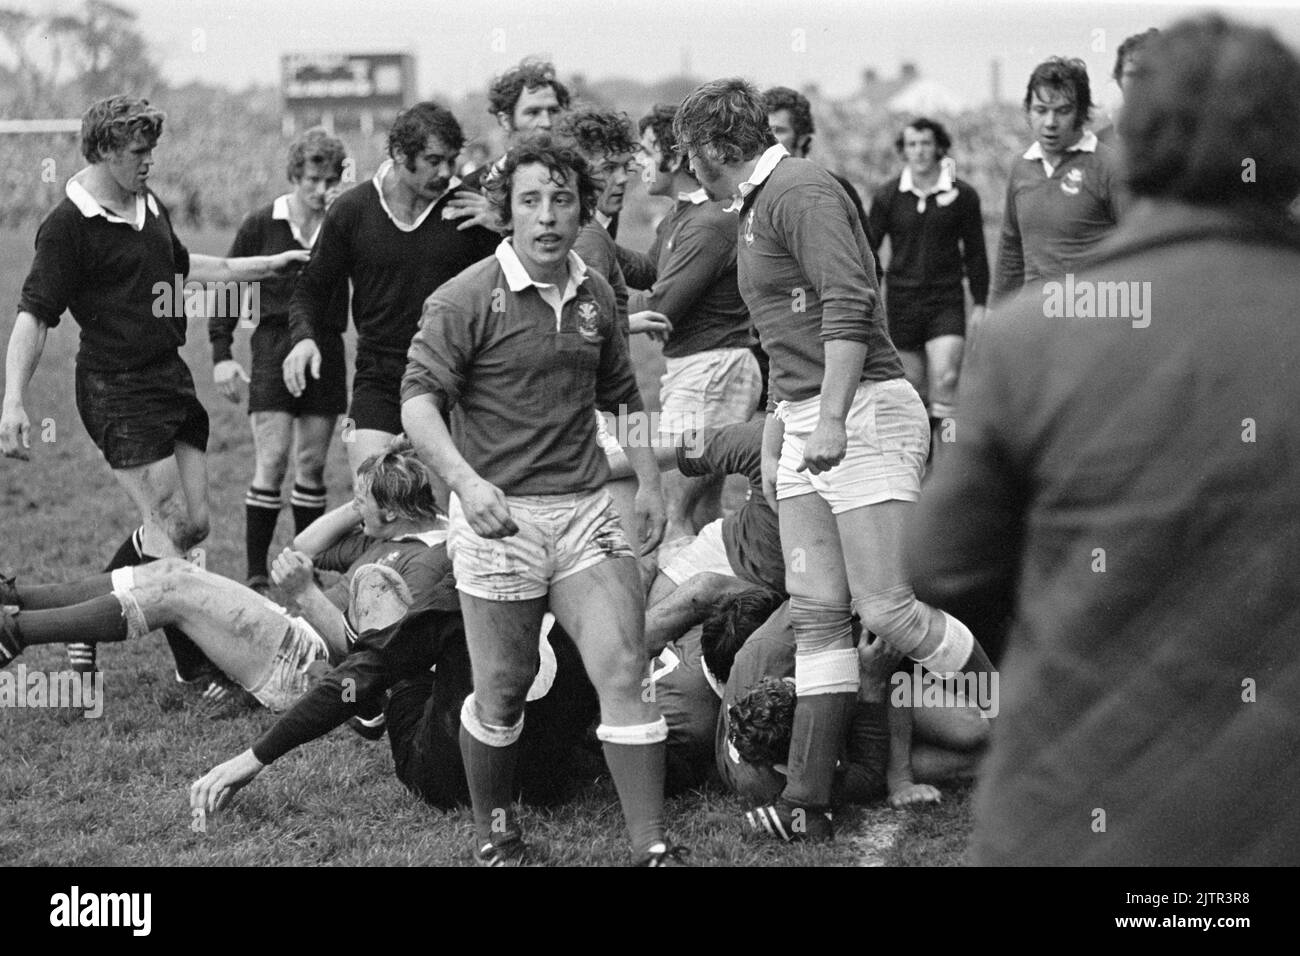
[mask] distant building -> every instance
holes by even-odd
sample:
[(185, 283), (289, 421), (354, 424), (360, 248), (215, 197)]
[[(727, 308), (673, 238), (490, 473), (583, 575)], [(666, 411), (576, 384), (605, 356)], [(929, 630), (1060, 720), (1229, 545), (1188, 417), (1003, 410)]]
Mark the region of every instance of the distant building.
[(870, 108), (880, 109), (893, 113), (921, 114), (932, 113), (958, 113), (972, 105), (968, 98), (933, 80), (923, 79), (915, 63), (905, 62), (900, 67), (899, 75), (892, 79), (882, 79), (874, 68), (864, 69), (858, 96)]
[(386, 128), (399, 111), (416, 102), (415, 57), (406, 53), (353, 54), (333, 53), (295, 53), (282, 55), (282, 92), (284, 99), (284, 133), (289, 137), (299, 129), (321, 124), (331, 131), (356, 129), (368, 138), (377, 127)]

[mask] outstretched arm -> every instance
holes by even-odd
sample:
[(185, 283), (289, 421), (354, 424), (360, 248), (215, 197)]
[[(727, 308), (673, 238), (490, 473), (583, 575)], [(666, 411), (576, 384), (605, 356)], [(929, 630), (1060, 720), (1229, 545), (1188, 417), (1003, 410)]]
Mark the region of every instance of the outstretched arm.
[(311, 257), (307, 250), (290, 250), (274, 255), (231, 258), (191, 253), (188, 278), (199, 282), (240, 281), (251, 281), (287, 275)]

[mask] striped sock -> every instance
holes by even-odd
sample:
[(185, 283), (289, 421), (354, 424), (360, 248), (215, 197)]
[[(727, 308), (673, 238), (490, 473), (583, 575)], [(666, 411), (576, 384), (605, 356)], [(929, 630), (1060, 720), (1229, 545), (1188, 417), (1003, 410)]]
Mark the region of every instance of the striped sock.
[[(144, 527), (140, 526), (119, 547), (104, 569), (106, 573), (120, 568), (138, 565), (143, 559), (143, 539)], [(78, 672), (91, 672), (97, 669), (97, 661), (96, 644), (73, 643), (66, 645), (71, 668)]]
[(295, 534), (299, 534), (326, 512), (327, 492), (325, 488), (304, 486), (295, 482), (291, 497), (291, 505), (294, 518)]
[(266, 489), (250, 486), (245, 497), (246, 523), (246, 553), (248, 578), (268, 576), (267, 558), (282, 505), (279, 489)]

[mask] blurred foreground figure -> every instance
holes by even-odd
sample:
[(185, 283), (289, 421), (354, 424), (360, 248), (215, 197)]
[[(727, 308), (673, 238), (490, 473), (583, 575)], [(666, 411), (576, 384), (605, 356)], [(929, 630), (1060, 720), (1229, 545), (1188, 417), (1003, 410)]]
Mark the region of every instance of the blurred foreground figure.
[(1300, 394), (1292, 358), (1300, 348), (1300, 239), (1286, 209), (1300, 190), (1300, 64), (1273, 35), (1213, 16), (1181, 23), (1152, 41), (1129, 85), (1120, 131), (1130, 187), (1141, 204), (1073, 285), (1073, 315), (1110, 316), (1051, 320), (1053, 282), (1025, 292), (990, 319), (963, 384), (956, 442), (921, 503), (908, 554), (918, 597), (942, 606), (1015, 596), (1016, 620), (1003, 668), (1001, 715), (977, 797), (972, 857), (977, 864), (1244, 865), (1292, 863), (1300, 858), (1300, 817), (1292, 803), (1300, 781), (1300, 583), (1294, 571), (1300, 559), (1300, 429), (1294, 417)]

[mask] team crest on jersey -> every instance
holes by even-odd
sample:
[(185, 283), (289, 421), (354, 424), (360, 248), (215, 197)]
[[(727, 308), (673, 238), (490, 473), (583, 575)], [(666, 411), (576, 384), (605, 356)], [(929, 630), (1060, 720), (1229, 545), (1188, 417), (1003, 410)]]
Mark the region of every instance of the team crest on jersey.
[(599, 310), (594, 302), (583, 302), (578, 305), (578, 315), (579, 319), (578, 332), (587, 342), (597, 342), (601, 337), (599, 322)]
[(402, 552), (394, 550), (396, 551), (391, 552), (383, 559), (384, 563), (390, 563), (396, 561), (400, 556)]
[(1080, 191), (1084, 176), (1082, 170), (1078, 168), (1073, 168), (1067, 172), (1061, 183), (1061, 187), (1062, 191), (1070, 195), (1077, 195)]
[(754, 241), (754, 220), (756, 209), (752, 208), (746, 219), (746, 223), (744, 237), (747, 245), (752, 245)]

